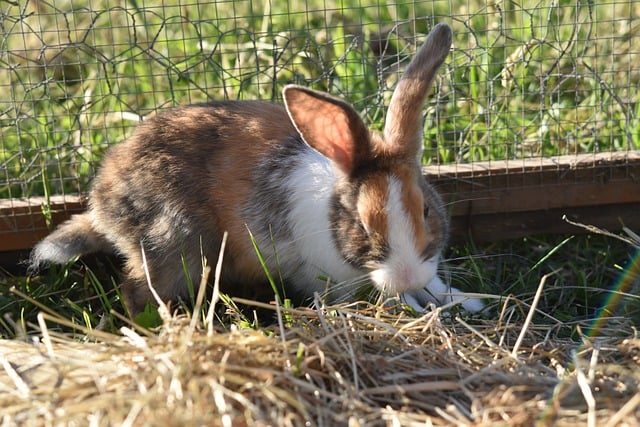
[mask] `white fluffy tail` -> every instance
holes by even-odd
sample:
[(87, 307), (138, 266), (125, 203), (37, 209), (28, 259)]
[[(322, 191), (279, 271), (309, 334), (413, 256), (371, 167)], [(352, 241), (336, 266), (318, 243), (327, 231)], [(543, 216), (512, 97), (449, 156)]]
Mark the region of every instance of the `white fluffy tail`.
[(102, 234), (96, 232), (92, 225), (89, 212), (78, 215), (75, 215), (56, 229), (55, 231), (35, 246), (31, 254), (30, 261), (30, 268), (36, 270), (41, 266), (47, 264), (65, 264), (77, 257), (88, 254), (103, 251), (113, 252), (112, 247)]

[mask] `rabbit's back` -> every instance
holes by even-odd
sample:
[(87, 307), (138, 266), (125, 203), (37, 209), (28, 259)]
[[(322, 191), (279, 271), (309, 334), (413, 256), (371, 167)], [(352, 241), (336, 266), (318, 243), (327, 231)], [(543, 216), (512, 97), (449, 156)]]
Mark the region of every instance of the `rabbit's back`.
[(156, 282), (167, 283), (160, 287), (161, 294), (172, 296), (184, 293), (184, 270), (179, 258), (184, 257), (193, 279), (197, 282), (203, 254), (212, 264), (216, 261), (224, 230), (229, 232), (225, 258), (226, 282), (248, 282), (264, 275), (259, 266), (247, 235), (245, 206), (256, 188), (256, 166), (286, 140), (297, 134), (282, 106), (258, 101), (238, 102), (221, 102), (180, 107), (170, 110), (141, 123), (132, 137), (109, 151), (94, 182), (90, 197), (90, 214), (94, 229), (103, 235), (128, 262), (131, 271), (141, 263), (141, 247), (145, 249), (146, 258)]

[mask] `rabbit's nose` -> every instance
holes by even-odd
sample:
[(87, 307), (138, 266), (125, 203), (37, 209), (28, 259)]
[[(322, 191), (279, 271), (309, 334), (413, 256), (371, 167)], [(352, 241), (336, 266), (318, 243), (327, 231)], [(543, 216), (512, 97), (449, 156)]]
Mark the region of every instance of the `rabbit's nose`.
[(406, 292), (423, 288), (432, 280), (437, 270), (429, 265), (424, 263), (415, 265), (405, 260), (400, 260), (396, 259), (383, 266), (371, 272), (371, 278), (378, 288), (391, 295)]

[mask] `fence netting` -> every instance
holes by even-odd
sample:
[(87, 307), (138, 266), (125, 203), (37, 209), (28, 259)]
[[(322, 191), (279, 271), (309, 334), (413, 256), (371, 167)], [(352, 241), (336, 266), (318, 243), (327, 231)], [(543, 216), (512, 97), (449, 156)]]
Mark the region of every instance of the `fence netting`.
[(163, 108), (218, 99), (261, 99), (279, 101), (282, 86), (291, 82), (331, 92), (350, 101), (373, 128), (380, 128), (394, 86), (399, 75), (432, 26), (439, 22), (448, 22), (454, 30), (454, 46), (436, 82), (425, 110), (425, 164), (437, 165), (509, 160), (516, 169), (520, 160), (553, 156), (628, 152), (640, 149), (638, 86), (640, 82), (640, 3), (631, 0), (597, 1), (535, 0), (482, 2), (478, 0), (392, 1), (355, 1), (295, 0), (287, 2), (260, 1), (150, 0), (4, 0), (0, 6), (0, 198), (8, 200), (51, 194), (85, 193), (107, 147), (126, 138), (139, 121)]

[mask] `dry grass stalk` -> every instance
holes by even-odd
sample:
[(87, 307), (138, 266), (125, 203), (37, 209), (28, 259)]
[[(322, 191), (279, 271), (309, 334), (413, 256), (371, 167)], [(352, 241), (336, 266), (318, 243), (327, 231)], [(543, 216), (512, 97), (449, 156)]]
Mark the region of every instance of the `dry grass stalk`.
[[(489, 425), (494, 426), (537, 425), (634, 425), (640, 421), (640, 339), (636, 337), (586, 339), (581, 344), (549, 334), (548, 326), (529, 325), (522, 335), (523, 325), (498, 320), (472, 322), (445, 316), (437, 310), (416, 319), (390, 307), (347, 305), (320, 310), (300, 309), (287, 311), (284, 325), (258, 330), (236, 328), (209, 330), (206, 325), (183, 316), (170, 317), (158, 333), (147, 337), (125, 328), (122, 335), (102, 334), (83, 342), (45, 330), (33, 342), (7, 341), (0, 343), (0, 406), (2, 425), (208, 425), (231, 426), (254, 425), (449, 425)], [(518, 358), (511, 355), (515, 341), (519, 340)]]

